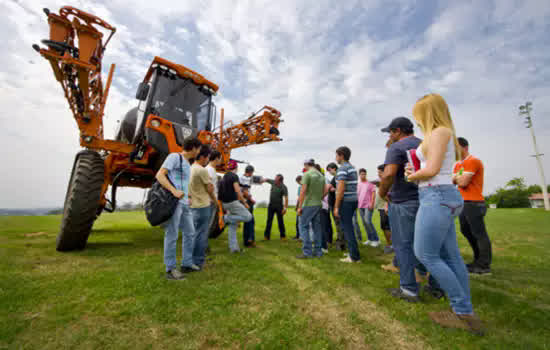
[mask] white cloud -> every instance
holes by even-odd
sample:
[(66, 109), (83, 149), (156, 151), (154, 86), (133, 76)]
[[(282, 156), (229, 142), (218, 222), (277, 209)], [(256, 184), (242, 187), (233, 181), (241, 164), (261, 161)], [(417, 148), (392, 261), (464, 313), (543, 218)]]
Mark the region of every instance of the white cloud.
[[(325, 165), (334, 158), (334, 149), (345, 144), (353, 149), (352, 162), (359, 167), (366, 167), (374, 176), (376, 166), (383, 161), (386, 137), (379, 130), (397, 115), (409, 115), (417, 98), (431, 91), (442, 93), (449, 103), (458, 133), (469, 138), (473, 151), (484, 160), (486, 167), (486, 193), (515, 176), (525, 176), (530, 184), (538, 181), (529, 136), (517, 115), (517, 105), (531, 99), (535, 105), (534, 119), (542, 152), (549, 154), (550, 121), (542, 117), (550, 113), (548, 80), (550, 76), (548, 43), (545, 39), (550, 5), (535, 1), (500, 1), (492, 3), (462, 3), (435, 9), (433, 15), (417, 15), (418, 4), (394, 2), (266, 1), (221, 2), (217, 1), (132, 1), (107, 2), (75, 1), (74, 6), (99, 15), (118, 28), (104, 57), (105, 72), (113, 61), (117, 68), (106, 111), (105, 135), (112, 135), (119, 119), (136, 103), (133, 96), (153, 57), (158, 55), (188, 66), (221, 86), (216, 101), (218, 109), (225, 108), (226, 118), (237, 122), (267, 103), (281, 110), (285, 121), (280, 128), (283, 141), (234, 150), (234, 158), (252, 161), (260, 175), (272, 176), (280, 172), (286, 176), (292, 200), (295, 196), (294, 178), (299, 172), (303, 158), (312, 157)], [(33, 0), (0, 3), (0, 11), (6, 15), (0, 27), (8, 38), (5, 53), (0, 59), (0, 103), (8, 107), (0, 117), (0, 156), (11, 166), (2, 168), (0, 207), (61, 206), (74, 154), (79, 150), (77, 128), (49, 66), (29, 47), (47, 36), (48, 30), (44, 14)], [(142, 200), (142, 191), (122, 190), (120, 200)], [(253, 189), (257, 199), (267, 199), (269, 186)], [(59, 1), (44, 1), (53, 12), (63, 4)], [(386, 17), (390, 26), (368, 26)], [(549, 160), (545, 160), (546, 173), (550, 174)]]

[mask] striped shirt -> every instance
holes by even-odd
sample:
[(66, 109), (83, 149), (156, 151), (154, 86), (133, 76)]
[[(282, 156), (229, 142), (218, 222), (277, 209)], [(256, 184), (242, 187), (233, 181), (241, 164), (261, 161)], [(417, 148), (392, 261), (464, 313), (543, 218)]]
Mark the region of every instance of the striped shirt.
[(355, 167), (348, 162), (344, 162), (346, 163), (341, 164), (337, 171), (336, 178), (336, 182), (345, 181), (344, 197), (343, 198), (344, 201), (358, 201), (357, 192), (358, 175)]

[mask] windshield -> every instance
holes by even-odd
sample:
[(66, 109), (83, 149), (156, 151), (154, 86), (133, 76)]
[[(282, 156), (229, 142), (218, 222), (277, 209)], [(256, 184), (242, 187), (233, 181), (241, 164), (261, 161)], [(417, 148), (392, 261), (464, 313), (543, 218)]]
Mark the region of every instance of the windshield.
[(156, 77), (157, 81), (153, 97), (150, 104), (151, 113), (176, 123), (190, 126), (199, 130), (210, 130), (211, 126), (211, 96), (207, 93), (203, 92), (192, 80), (173, 76), (169, 77), (157, 72)]

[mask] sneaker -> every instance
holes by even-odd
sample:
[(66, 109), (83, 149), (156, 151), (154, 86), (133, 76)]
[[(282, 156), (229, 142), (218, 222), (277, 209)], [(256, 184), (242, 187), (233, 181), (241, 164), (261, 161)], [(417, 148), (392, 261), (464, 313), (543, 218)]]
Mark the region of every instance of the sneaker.
[(340, 259), (341, 262), (348, 263), (358, 263), (361, 261), (359, 260), (354, 260), (350, 258), (352, 257), (347, 256), (346, 258)]
[(349, 257), (349, 253), (344, 253), (343, 256), (344, 258)]
[(436, 323), (443, 327), (450, 328), (464, 329), (476, 335), (481, 336), (485, 334), (485, 328), (481, 320), (475, 315), (458, 315), (451, 311), (444, 311), (440, 312), (429, 312), (428, 314), (431, 319)]
[(394, 248), (391, 246), (385, 246), (383, 252), (385, 254), (390, 254), (394, 252)]
[(361, 243), (366, 246), (370, 245), (371, 241), (367, 240)]
[(173, 269), (167, 272), (166, 273), (166, 279), (171, 280), (183, 280), (186, 278), (184, 274), (177, 269)]
[(181, 266), (180, 272), (181, 271), (183, 273), (190, 273), (200, 271), (201, 269), (200, 267), (194, 264), (190, 265), (192, 266)]
[(458, 315), (458, 318), (462, 320), (468, 327), (468, 331), (476, 335), (482, 336), (484, 335), (486, 331), (482, 321), (477, 317), (478, 316), (474, 314), (472, 315)]
[(312, 257), (313, 256), (309, 256), (302, 254), (298, 255), (295, 257), (298, 259), (311, 259)]
[(443, 327), (450, 328), (454, 328), (467, 330), (468, 328), (467, 324), (460, 319), (454, 312), (450, 311), (440, 311), (438, 312), (429, 312), (428, 315), (435, 323)]
[(400, 287), (398, 288), (391, 288), (387, 289), (387, 292), (394, 297), (397, 298), (413, 303), (419, 302), (420, 300), (419, 296), (417, 295), (411, 295), (407, 293), (405, 293)]
[(487, 276), (492, 274), (492, 273), (490, 268), (483, 268), (476, 265), (471, 266), (473, 267), (468, 268), (468, 270), (471, 275), (482, 276)]
[(287, 238), (285, 237), (281, 237), (280, 240), (283, 241), (287, 241)]
[(329, 250), (327, 249), (321, 248), (323, 249), (321, 249), (324, 254), (328, 254)]
[(391, 263), (386, 265), (381, 265), (381, 268), (385, 271), (391, 272), (394, 273), (399, 273), (399, 268), (395, 266)]
[(256, 246), (256, 245), (255, 241), (248, 241), (247, 244), (248, 248), (249, 247), (255, 248)]
[(371, 247), (378, 247), (380, 244), (380, 242), (378, 241), (371, 241), (370, 244)]
[(423, 294), (428, 295), (436, 299), (446, 298), (446, 294), (445, 293), (442, 289), (436, 288), (428, 284), (423, 287)]

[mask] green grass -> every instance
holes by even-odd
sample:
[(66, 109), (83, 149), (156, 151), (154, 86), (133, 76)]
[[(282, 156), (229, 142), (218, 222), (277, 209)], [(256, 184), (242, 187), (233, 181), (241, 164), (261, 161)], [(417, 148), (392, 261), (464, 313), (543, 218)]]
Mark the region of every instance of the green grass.
[[(242, 255), (229, 255), (226, 234), (211, 242), (213, 259), (202, 272), (190, 275), (185, 281), (168, 281), (164, 279), (162, 259), (163, 230), (149, 227), (142, 212), (104, 214), (95, 225), (86, 251), (59, 254), (54, 248), (60, 216), (28, 217), (0, 217), (0, 349), (119, 348), (135, 349), (160, 348), (208, 349), (213, 348), (317, 349), (404, 348), (464, 349), (550, 349), (550, 214), (535, 209), (489, 210), (487, 222), (494, 249), (493, 276), (471, 279), (473, 303), (476, 311), (488, 324), (488, 335), (480, 338), (463, 331), (442, 329), (432, 323), (426, 312), (447, 309), (448, 303), (427, 298), (423, 304), (412, 304), (392, 299), (384, 289), (398, 285), (398, 276), (381, 270), (380, 266), (391, 258), (381, 254), (379, 249), (361, 247), (362, 263), (354, 265), (340, 264), (341, 253), (334, 250), (321, 259), (303, 261), (294, 258), (300, 251), (300, 245), (294, 241), (280, 242), (275, 222), (272, 241), (262, 242)], [(262, 239), (266, 213), (263, 208), (255, 211), (257, 240)], [(460, 233), (459, 243), (466, 261), (471, 260), (471, 251)], [(294, 236), (294, 211), (286, 216), (288, 236)]]

